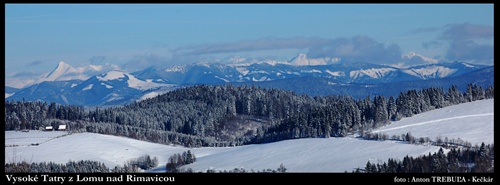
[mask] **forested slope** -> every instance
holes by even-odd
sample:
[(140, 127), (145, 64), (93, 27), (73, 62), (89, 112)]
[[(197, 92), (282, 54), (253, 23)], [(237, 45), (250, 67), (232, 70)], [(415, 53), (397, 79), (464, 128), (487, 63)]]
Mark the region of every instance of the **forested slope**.
[(58, 105), (54, 103), (13, 101), (5, 101), (5, 130), (38, 129), (49, 124), (56, 128), (60, 124), (66, 124), (72, 132), (90, 132), (122, 136), (164, 144), (178, 144), (190, 147), (197, 146), (228, 146), (279, 141), (287, 139), (317, 137), (342, 137), (350, 133), (377, 128), (399, 119), (446, 106), (493, 97), (493, 87), (484, 88), (470, 83), (466, 92), (459, 92), (455, 85), (449, 89), (431, 88), (401, 92), (398, 97), (388, 97), (378, 96), (357, 100), (347, 96), (317, 96), (299, 95), (292, 92), (251, 86), (234, 86), (230, 85), (216, 86), (202, 85), (178, 89), (153, 98), (120, 107), (86, 109), (82, 107)]

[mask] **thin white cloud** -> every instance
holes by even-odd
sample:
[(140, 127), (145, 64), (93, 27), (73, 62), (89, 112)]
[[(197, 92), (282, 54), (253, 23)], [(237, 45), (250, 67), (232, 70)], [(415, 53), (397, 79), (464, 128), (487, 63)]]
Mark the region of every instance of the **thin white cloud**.
[(323, 45), (316, 46), (309, 49), (308, 56), (313, 58), (330, 57), (338, 57), (342, 58), (342, 61), (365, 62), (373, 63), (386, 64), (393, 64), (401, 62), (401, 50), (399, 46), (395, 44), (390, 45), (386, 46), (384, 44), (377, 41), (369, 37), (365, 36), (355, 36), (350, 38), (339, 38), (333, 39), (329, 42)]
[(493, 30), (493, 26), (489, 26), (481, 25), (467, 23), (463, 23), (461, 24), (450, 24), (445, 26), (445, 31), (441, 34), (440, 39), (447, 40), (454, 40), (452, 41), (460, 40), (481, 39), (488, 39), (493, 38), (494, 33)]
[(300, 49), (307, 48), (312, 46), (324, 44), (328, 42), (328, 39), (315, 38), (311, 37), (280, 38), (271, 37), (261, 38), (262, 39), (247, 40), (230, 43), (218, 44), (211, 44), (182, 47), (174, 50), (175, 53), (186, 55), (201, 55), (205, 54), (226, 53), (239, 52), (244, 51), (248, 52), (251, 51), (268, 50), (291, 49)]
[(333, 57), (341, 57), (343, 61), (367, 62), (376, 63), (396, 63), (401, 62), (401, 50), (399, 46), (395, 44), (387, 46), (367, 36), (355, 36), (350, 38), (345, 38), (341, 37), (333, 39), (327, 39), (315, 37), (305, 37), (279, 38), (271, 37), (220, 44), (215, 44), (197, 45), (178, 48), (173, 51), (175, 59), (184, 61), (206, 55), (226, 53), (262, 51), (271, 50), (294, 49), (302, 50), (307, 49), (307, 56), (312, 58)]

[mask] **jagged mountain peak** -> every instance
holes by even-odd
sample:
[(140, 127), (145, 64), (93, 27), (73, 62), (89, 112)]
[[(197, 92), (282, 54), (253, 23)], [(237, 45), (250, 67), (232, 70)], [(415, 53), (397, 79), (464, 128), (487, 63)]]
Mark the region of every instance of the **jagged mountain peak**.
[[(318, 77), (328, 79), (330, 83), (324, 82), (328, 85), (333, 84), (337, 85), (348, 84), (376, 84), (438, 79), (461, 75), (487, 66), (462, 62), (427, 64), (403, 68), (397, 68), (385, 65), (369, 63), (342, 61), (337, 63), (335, 58), (309, 59), (306, 54), (299, 54), (288, 62), (275, 62), (263, 61), (251, 63), (247, 60), (243, 64), (225, 63), (211, 63), (203, 62), (177, 65), (166, 68), (149, 68), (131, 73), (113, 68), (93, 66), (94, 70), (90, 70), (87, 66), (75, 68), (61, 60), (58, 65), (48, 76), (60, 75), (60, 77), (52, 79), (51, 83), (55, 83), (65, 79), (82, 79), (92, 71), (93, 75), (82, 80), (64, 84), (64, 93), (60, 86), (42, 93), (49, 93), (52, 99), (44, 98), (53, 101), (58, 101), (62, 103), (72, 102), (82, 105), (98, 105), (104, 102), (111, 104), (119, 99), (124, 101), (133, 98), (142, 97), (144, 93), (148, 93), (147, 97), (158, 94), (157, 90), (168, 89), (175, 86), (198, 84), (214, 84), (275, 81), (287, 79), (295, 79), (299, 81), (303, 78)], [(32, 99), (44, 99), (40, 92), (34, 93), (33, 88), (54, 88), (41, 85), (11, 94), (7, 98), (18, 99), (32, 97)], [(293, 62), (304, 65), (292, 65)], [(62, 97), (63, 101), (53, 97)], [(418, 55), (410, 53), (409, 55)]]
[(74, 67), (64, 61), (60, 61), (54, 69), (50, 72), (42, 75), (32, 83), (27, 85), (26, 87), (35, 84), (37, 84), (48, 81), (56, 81), (79, 80), (86, 80), (91, 77), (107, 71), (120, 70), (120, 68), (116, 65), (111, 64), (107, 63), (106, 65), (87, 65), (78, 67)]
[(66, 63), (67, 62), (65, 62), (61, 60), (58, 64), (58, 67), (62, 66), (65, 67), (71, 67), (71, 65)]
[(72, 66), (68, 64), (63, 61), (60, 61), (55, 69), (51, 72), (45, 76), (45, 81), (53, 81), (60, 77), (66, 73), (71, 72), (76, 72), (76, 69), (72, 67)]

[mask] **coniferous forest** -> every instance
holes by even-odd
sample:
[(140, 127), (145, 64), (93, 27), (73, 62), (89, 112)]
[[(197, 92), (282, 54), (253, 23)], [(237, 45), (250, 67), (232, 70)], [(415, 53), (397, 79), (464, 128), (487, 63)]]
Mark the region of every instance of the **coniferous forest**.
[(431, 88), (401, 92), (398, 97), (388, 97), (378, 96), (357, 100), (347, 96), (319, 96), (313, 97), (275, 89), (266, 89), (253, 86), (234, 86), (230, 85), (218, 86), (199, 85), (175, 90), (159, 96), (120, 107), (98, 108), (87, 108), (76, 106), (69, 106), (43, 102), (9, 101), (5, 102), (5, 130), (41, 129), (46, 126), (56, 127), (65, 123), (71, 132), (88, 132), (120, 136), (158, 143), (182, 145), (188, 147), (215, 146), (233, 146), (249, 144), (273, 142), (288, 139), (311, 138), (343, 137), (348, 134), (374, 129), (400, 119), (431, 110), (461, 103), (484, 99), (493, 98), (493, 87), (483, 88), (470, 83), (466, 92), (460, 92), (455, 85), (446, 90), (439, 88)]
[(356, 173), (364, 172), (365, 173), (494, 173), (494, 168), (493, 164), (494, 158), (494, 145), (486, 145), (482, 142), (481, 146), (461, 148), (451, 148), (449, 152), (445, 153), (442, 147), (438, 152), (413, 158), (406, 155), (401, 162), (401, 160), (390, 159), (382, 164), (375, 164), (368, 161), (364, 169), (356, 169)]
[[(43, 102), (5, 101), (5, 130), (42, 129), (47, 126), (67, 125), (69, 132), (88, 132), (120, 136), (157, 143), (182, 145), (188, 147), (214, 146), (219, 147), (273, 142), (287, 139), (341, 137), (356, 133), (367, 139), (377, 138), (369, 131), (405, 117), (409, 117), (424, 112), (448, 106), (477, 100), (493, 98), (494, 91), (493, 87), (484, 88), (470, 83), (466, 92), (460, 92), (455, 85), (446, 90), (439, 88), (431, 88), (401, 92), (398, 97), (375, 96), (357, 100), (347, 96), (316, 96), (300, 95), (293, 92), (249, 86), (235, 86), (231, 85), (215, 86), (201, 85), (178, 89), (156, 97), (119, 107), (102, 108), (98, 107), (88, 108), (77, 106), (69, 106)], [(441, 150), (437, 153), (415, 158), (406, 156), (402, 162), (391, 159), (385, 164), (367, 164), (364, 170), (359, 169), (355, 172), (379, 173), (392, 172), (492, 172), (491, 163), (494, 155), (492, 146), (484, 144), (480, 147), (469, 147), (463, 150), (452, 149), (447, 155)], [(26, 162), (6, 164), (5, 171), (16, 172), (135, 172), (157, 165), (157, 159), (152, 159), (148, 156), (142, 156), (121, 167), (109, 168), (97, 161), (71, 161), (66, 164), (44, 163), (36, 163), (30, 164)], [(171, 172), (177, 172), (178, 167), (194, 162), (194, 154), (184, 154), (170, 157), (166, 167)], [(436, 167), (445, 165), (449, 166), (446, 171)], [(471, 164), (477, 164), (472, 169)], [(408, 141), (412, 140), (409, 135)]]

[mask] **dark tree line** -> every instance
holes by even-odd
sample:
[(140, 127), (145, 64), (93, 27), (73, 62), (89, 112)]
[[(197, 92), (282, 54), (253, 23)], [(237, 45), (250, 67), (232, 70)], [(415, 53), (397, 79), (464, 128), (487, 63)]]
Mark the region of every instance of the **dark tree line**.
[(153, 168), (158, 165), (158, 159), (155, 157), (151, 158), (148, 154), (140, 157), (132, 159), (122, 166), (116, 166), (113, 168), (109, 168), (103, 163), (98, 161), (86, 160), (74, 161), (70, 161), (64, 164), (62, 163), (47, 162), (33, 163), (29, 163), (25, 161), (20, 162), (8, 163), (5, 164), (5, 172), (8, 173), (134, 173), (141, 172), (141, 170), (148, 170)]
[(436, 153), (415, 157), (410, 157), (408, 156), (404, 157), (402, 161), (390, 158), (387, 162), (380, 164), (371, 163), (368, 161), (364, 170), (358, 169), (354, 172), (375, 173), (494, 173), (494, 167), (493, 163), (494, 159), (494, 145), (486, 145), (482, 142), (481, 146), (462, 148), (452, 148), (448, 153), (444, 153), (443, 147)]
[[(279, 167), (276, 169), (272, 169), (270, 168), (266, 169), (262, 169), (262, 171), (258, 170), (256, 171), (253, 169), (248, 170), (243, 168), (235, 168), (231, 170), (222, 170), (218, 172), (221, 173), (286, 173), (288, 169), (281, 163)], [(213, 169), (209, 169), (208, 168), (207, 173), (215, 173), (217, 172)]]
[[(70, 161), (65, 164), (61, 164), (52, 162), (29, 163), (25, 161), (17, 163), (5, 163), (5, 172), (8, 173), (106, 173), (113, 172), (103, 163), (96, 161), (84, 160), (79, 161)], [(125, 168), (119, 169), (124, 172), (133, 172), (133, 169), (123, 167)], [(120, 168), (116, 167), (115, 169), (117, 170)]]
[(384, 140), (402, 141), (406, 142), (409, 144), (417, 144), (415, 145), (429, 144), (446, 148), (468, 147), (472, 147), (472, 144), (459, 138), (455, 139), (456, 138), (451, 138), (445, 137), (444, 140), (441, 136), (437, 136), (435, 140), (431, 140), (431, 138), (427, 137), (420, 137), (418, 138), (414, 136), (409, 132), (405, 134), (400, 135), (396, 135), (390, 136), (385, 133), (378, 133), (364, 132), (359, 135), (359, 137), (368, 140), (386, 141)]
[(121, 136), (164, 144), (176, 144), (190, 147), (209, 146), (229, 146), (271, 142), (288, 139), (315, 137), (343, 137), (350, 133), (367, 131), (382, 126), (399, 119), (446, 106), (493, 97), (493, 86), (485, 89), (470, 83), (465, 93), (459, 92), (456, 86), (451, 87), (446, 91), (442, 88), (431, 88), (401, 92), (398, 97), (390, 97), (376, 96), (358, 100), (348, 96), (317, 96), (299, 95), (292, 92), (251, 86), (238, 86), (226, 85), (216, 86), (200, 85), (175, 90), (159, 96), (125, 106), (105, 108), (85, 108), (77, 106), (66, 106), (53, 103), (16, 101), (5, 101), (5, 130), (37, 129), (49, 125), (56, 127), (60, 124), (67, 124), (72, 132), (89, 132)]
[(169, 173), (189, 172), (192, 172), (192, 170), (183, 171), (180, 167), (186, 165), (196, 162), (196, 156), (189, 150), (186, 152), (185, 150), (182, 154), (178, 153), (173, 155), (169, 157), (168, 161), (166, 164), (166, 172)]
[(128, 163), (129, 166), (137, 167), (144, 170), (148, 170), (153, 168), (157, 166), (158, 165), (158, 161), (157, 157), (155, 157), (151, 158), (151, 156), (147, 154), (138, 158), (129, 160)]

